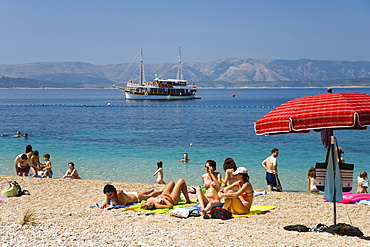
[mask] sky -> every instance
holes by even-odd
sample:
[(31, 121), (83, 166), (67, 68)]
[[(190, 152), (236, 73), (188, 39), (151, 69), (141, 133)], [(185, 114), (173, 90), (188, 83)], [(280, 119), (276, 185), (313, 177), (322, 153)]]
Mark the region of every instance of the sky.
[(0, 64), (18, 64), (34, 62), (85, 62), (95, 64), (117, 64), (131, 62), (137, 62), (140, 48), (143, 47), (144, 63), (174, 62), (177, 58), (179, 45), (181, 46), (182, 62), (208, 62), (231, 58), (276, 59), (302, 59), (352, 61), (370, 61), (370, 0), (239, 0), (189, 0), (185, 1), (167, 0), (62, 0), (58, 1), (42, 0), (0, 0)]

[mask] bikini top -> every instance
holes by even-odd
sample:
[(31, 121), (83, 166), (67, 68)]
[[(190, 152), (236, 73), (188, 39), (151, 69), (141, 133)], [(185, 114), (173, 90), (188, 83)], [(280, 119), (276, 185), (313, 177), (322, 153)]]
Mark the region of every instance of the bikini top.
[(247, 192), (240, 195), (245, 198), (249, 197), (253, 197), (254, 195), (254, 191), (249, 191), (251, 192)]

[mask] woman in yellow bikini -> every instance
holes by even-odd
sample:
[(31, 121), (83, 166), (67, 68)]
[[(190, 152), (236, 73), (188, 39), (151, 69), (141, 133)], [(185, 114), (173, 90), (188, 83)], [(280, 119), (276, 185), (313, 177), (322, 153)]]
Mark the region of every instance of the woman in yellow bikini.
[(249, 213), (253, 202), (254, 192), (251, 184), (249, 181), (249, 177), (247, 169), (243, 167), (240, 167), (232, 174), (237, 176), (238, 181), (237, 181), (221, 190), (221, 196), (225, 198), (225, 202), (223, 208), (228, 210), (234, 214), (245, 214)]
[(186, 200), (186, 203), (191, 203), (191, 201), (189, 197), (188, 192), (187, 186), (184, 179), (180, 178), (175, 185), (174, 181), (170, 181), (166, 186), (160, 195), (155, 197), (151, 197), (146, 201), (141, 203), (141, 208), (146, 210), (157, 209), (163, 209), (167, 208), (170, 209), (179, 202), (180, 198), (182, 192)]
[(218, 194), (220, 190), (221, 184), (221, 179), (222, 181), (221, 175), (219, 172), (215, 172), (216, 166), (216, 162), (213, 160), (207, 160), (205, 167), (207, 173), (206, 173), (202, 175), (202, 179), (204, 183), (204, 187), (206, 188), (206, 192), (204, 194), (201, 187), (198, 187), (196, 190), (197, 197), (201, 207), (201, 213), (204, 215), (208, 210), (212, 209), (212, 208), (220, 205), (220, 198)]

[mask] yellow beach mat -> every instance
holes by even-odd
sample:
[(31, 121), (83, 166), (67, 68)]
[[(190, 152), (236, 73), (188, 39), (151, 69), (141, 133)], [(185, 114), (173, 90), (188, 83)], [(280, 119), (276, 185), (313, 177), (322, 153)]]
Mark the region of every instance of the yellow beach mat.
[(192, 202), (191, 204), (187, 204), (186, 205), (185, 200), (180, 200), (177, 205), (173, 205), (175, 206), (171, 209), (163, 209), (145, 210), (140, 208), (141, 204), (140, 203), (129, 207), (124, 208), (123, 211), (131, 210), (138, 211), (143, 211), (157, 213), (168, 213), (175, 209), (176, 208), (189, 206), (195, 204), (193, 203), (197, 203), (197, 200), (191, 200)]
[(252, 204), (250, 212), (251, 213), (240, 215), (233, 214), (234, 219), (235, 218), (240, 217), (248, 217), (256, 214), (260, 214), (260, 213), (268, 211), (272, 209), (276, 208), (276, 206), (253, 206)]

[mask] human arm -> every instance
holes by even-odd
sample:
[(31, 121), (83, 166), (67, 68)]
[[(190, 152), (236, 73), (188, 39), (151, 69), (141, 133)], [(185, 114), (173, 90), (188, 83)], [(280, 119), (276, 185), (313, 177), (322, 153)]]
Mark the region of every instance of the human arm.
[(151, 175), (154, 176), (158, 174), (162, 169), (163, 168), (159, 168), (156, 172)]
[(216, 173), (214, 172), (215, 168), (214, 167), (210, 167), (207, 172), (212, 181), (211, 187), (212, 186), (218, 189), (219, 189), (221, 185), (221, 175), (220, 173)]
[[(228, 197), (236, 197), (240, 196), (245, 193), (249, 193), (253, 192), (253, 190), (251, 184), (249, 182), (245, 182), (239, 190), (235, 192), (231, 190), (227, 191), (223, 195), (223, 196)], [(239, 183), (238, 181), (233, 184)]]

